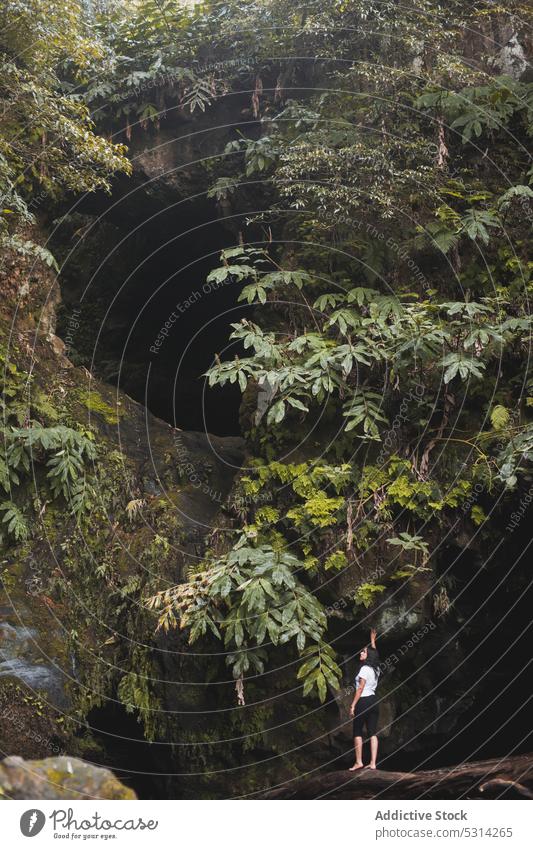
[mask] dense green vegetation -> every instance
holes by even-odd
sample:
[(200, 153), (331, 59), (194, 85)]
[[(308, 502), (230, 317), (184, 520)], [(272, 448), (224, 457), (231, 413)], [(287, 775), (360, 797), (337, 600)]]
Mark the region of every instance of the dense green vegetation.
[(0, 95), (2, 114), (0, 125), (0, 175), (2, 183), (2, 203), (0, 230), (4, 245), (14, 246), (21, 252), (34, 251), (43, 257), (42, 249), (19, 236), (17, 229), (34, 220), (34, 210), (47, 199), (57, 198), (68, 192), (94, 191), (98, 188), (109, 188), (110, 177), (120, 169), (130, 170), (123, 146), (115, 146), (96, 133), (88, 109), (80, 94), (69, 93), (61, 75), (65, 65), (74, 64), (76, 75), (101, 57), (101, 50), (84, 24), (81, 3), (75, 2), (44, 3), (35, 1), (5, 3), (1, 16), (0, 56), (2, 76)]
[[(109, 189), (111, 176), (119, 170), (131, 171), (124, 146), (111, 144), (97, 133), (82, 98), (67, 95), (61, 75), (64, 64), (74, 62), (78, 71), (102, 54), (82, 22), (79, 3), (6, 3), (1, 13), (0, 60), (1, 65), (0, 174), (2, 196), (0, 207), (0, 247), (58, 268), (47, 247), (34, 241), (29, 234), (39, 207), (72, 193)], [(3, 381), (2, 394), (2, 446), (0, 450), (0, 484), (7, 498), (1, 504), (3, 537), (20, 542), (29, 536), (30, 530), (23, 506), (14, 502), (27, 500), (25, 492), (17, 500), (17, 493), (34, 471), (43, 465), (52, 498), (63, 497), (68, 510), (78, 515), (86, 508), (92, 486), (84, 470), (85, 461), (95, 459), (94, 436), (89, 432), (55, 423), (57, 416), (38, 390), (32, 395), (33, 375), (26, 373), (2, 352)], [(42, 420), (50, 417), (55, 426), (42, 426)]]
[[(397, 3), (342, 0), (296, 7), (285, 0), (239, 0), (183, 6), (176, 0), (115, 0), (90, 11), (79, 1), (11, 0), (0, 14), (0, 177), (2, 188), (0, 235), (3, 246), (54, 265), (54, 257), (27, 233), (43, 209), (78, 194), (112, 189), (114, 175), (132, 173), (126, 147), (135, 136), (154, 134), (176, 113), (202, 114), (231, 92), (246, 92), (251, 110), (222, 153), (205, 164), (203, 192), (220, 206), (242, 214), (241, 243), (223, 253), (208, 280), (238, 287), (241, 301), (255, 306), (254, 316), (227, 329), (242, 351), (234, 361), (217, 361), (207, 376), (211, 387), (237, 383), (254, 412), (247, 421), (248, 469), (238, 478), (232, 500), (246, 506), (237, 511), (227, 506), (224, 528), (201, 564), (191, 567), (188, 581), (157, 593), (134, 586), (163, 629), (184, 628), (190, 643), (223, 644), (235, 680), (262, 673), (283, 652), (295, 661), (294, 681), (323, 702), (342, 677), (322, 585), (370, 556), (384, 565), (377, 577), (361, 580), (349, 600), (350, 608), (365, 610), (391, 588), (414, 581), (434, 567), (443, 534), (478, 533), (487, 545), (531, 484), (533, 381), (530, 368), (532, 268), (528, 253), (533, 175), (529, 150), (533, 133), (533, 83), (498, 62), (500, 48), (486, 36), (485, 51), (468, 51), (469, 40), (499, 19), (525, 28), (532, 15), (523, 4), (424, 0), (411, 9)], [(6, 382), (0, 481), (8, 499), (0, 505), (9, 540), (24, 541), (30, 533), (16, 490), (34, 460), (45, 469), (52, 496), (77, 515), (82, 514), (95, 482), (85, 476), (84, 463), (98, 456), (93, 434), (70, 422), (47, 427), (39, 411), (16, 410)], [(150, 722), (146, 683), (134, 670), (122, 679), (118, 696)], [(452, 588), (444, 582), (433, 587), (435, 612), (453, 606)]]
[[(240, 482), (248, 496), (271, 495), (246, 515), (245, 536), (256, 548), (258, 569), (245, 579), (238, 569), (241, 540), (207, 589), (208, 605), (194, 583), (163, 594), (163, 625), (174, 624), (173, 615), (191, 629), (191, 642), (210, 629), (231, 650), (247, 648), (251, 659), (265, 640), (265, 624), (273, 623), (268, 642), (275, 645), (308, 628), (298, 647), (302, 652), (307, 640), (323, 646), (324, 634), (304, 611), (275, 601), (276, 593), (260, 574), (276, 567), (275, 551), (294, 551), (294, 569), (311, 586), (319, 586), (328, 570), (343, 570), (373, 548), (390, 564), (388, 581), (411, 581), (429, 562), (428, 544), (458, 519), (489, 533), (491, 512), (502, 496), (511, 499), (524, 479), (533, 446), (528, 359), (531, 339), (530, 292), (531, 263), (527, 259), (531, 166), (527, 151), (533, 128), (533, 84), (487, 73), (488, 62), (473, 64), (461, 56), (465, 32), (490, 12), (488, 5), (426, 4), (417, 13), (394, 14), (395, 4), (345, 3), (290, 13), (283, 4), (268, 4), (268, 14), (280, 22), (287, 14), (292, 26), (262, 32), (251, 48), (257, 76), (252, 97), (254, 114), (265, 126), (258, 137), (241, 137), (227, 145), (224, 173), (213, 182), (212, 195), (233, 199), (259, 180), (268, 211), (253, 217), (249, 230), (271, 227), (272, 245), (257, 239), (222, 254), (222, 265), (209, 276), (215, 282), (230, 280), (242, 288), (241, 300), (257, 304), (256, 320), (233, 324), (232, 339), (242, 342), (243, 356), (215, 365), (208, 375), (211, 386), (237, 382), (243, 391), (259, 385), (268, 409), (251, 430), (255, 471)], [(303, 61), (275, 67), (265, 57), (304, 44), (308, 55), (332, 57), (306, 78)], [(336, 672), (324, 675), (314, 661), (301, 670), (325, 699), (325, 680), (334, 683)], [(302, 439), (304, 461), (291, 466), (273, 459), (280, 452), (291, 452)], [(367, 584), (359, 599), (374, 600), (388, 585), (382, 581)], [(229, 655), (236, 677), (248, 668), (241, 653)], [(251, 43), (241, 32), (232, 46), (246, 55)], [(249, 14), (260, 19), (267, 6), (245, 5)], [(317, 90), (293, 93), (301, 80)], [(418, 35), (421, 19), (429, 29), (422, 43)], [(405, 399), (410, 399), (409, 416), (400, 415)], [(277, 82), (267, 88), (260, 75)], [(319, 440), (308, 438), (317, 427)], [(235, 634), (234, 620), (244, 624)]]

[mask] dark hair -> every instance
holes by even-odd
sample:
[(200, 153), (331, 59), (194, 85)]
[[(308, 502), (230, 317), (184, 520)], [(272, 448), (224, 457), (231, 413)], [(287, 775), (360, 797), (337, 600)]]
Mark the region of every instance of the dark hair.
[(374, 648), (370, 646), (371, 647), (367, 647), (367, 657), (363, 664), (370, 666), (378, 675), (380, 670), (380, 659), (378, 651)]
[(357, 670), (356, 675), (358, 675), (362, 667), (366, 665), (371, 667), (375, 672), (377, 677), (379, 677), (381, 670), (381, 665), (380, 658), (379, 654), (377, 650), (370, 646), (365, 646), (367, 653), (367, 658), (363, 661), (359, 660), (359, 662)]

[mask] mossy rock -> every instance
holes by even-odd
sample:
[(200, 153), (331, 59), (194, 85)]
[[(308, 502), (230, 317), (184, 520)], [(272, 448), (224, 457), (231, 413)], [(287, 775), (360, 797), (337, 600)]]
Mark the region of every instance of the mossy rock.
[(0, 762), (0, 797), (12, 799), (70, 799), (75, 800), (88, 799), (133, 800), (137, 798), (133, 790), (121, 783), (110, 770), (97, 767), (82, 760), (65, 756), (26, 761), (20, 757), (12, 756)]
[(49, 703), (45, 694), (41, 697), (29, 688), (20, 685), (16, 680), (5, 678), (0, 681), (0, 745), (4, 754), (21, 756), (26, 758), (56, 756), (64, 752), (68, 739), (62, 727), (63, 719), (61, 712), (54, 709)]

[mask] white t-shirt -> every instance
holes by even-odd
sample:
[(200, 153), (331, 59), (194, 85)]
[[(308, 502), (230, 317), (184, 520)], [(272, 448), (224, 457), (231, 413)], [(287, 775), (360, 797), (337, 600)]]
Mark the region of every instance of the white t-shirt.
[(365, 679), (365, 683), (363, 691), (361, 695), (364, 697), (375, 694), (378, 681), (378, 675), (370, 665), (363, 665), (358, 674), (355, 681), (356, 689), (359, 689), (361, 683), (361, 679)]

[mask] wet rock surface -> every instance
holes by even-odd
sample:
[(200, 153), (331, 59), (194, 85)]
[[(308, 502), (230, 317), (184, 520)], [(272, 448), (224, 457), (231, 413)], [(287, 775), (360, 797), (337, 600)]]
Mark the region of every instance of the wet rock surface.
[(65, 707), (67, 702), (63, 691), (61, 670), (57, 664), (58, 659), (45, 657), (39, 641), (39, 634), (38, 629), (17, 624), (9, 624), (8, 618), (15, 619), (15, 613), (5, 606), (0, 613), (7, 618), (0, 622), (0, 679), (7, 678), (17, 678), (31, 689), (46, 693), (52, 702), (58, 706)]

